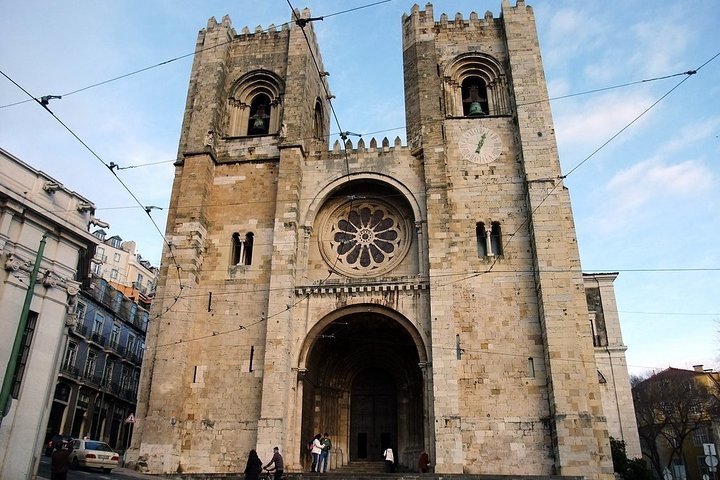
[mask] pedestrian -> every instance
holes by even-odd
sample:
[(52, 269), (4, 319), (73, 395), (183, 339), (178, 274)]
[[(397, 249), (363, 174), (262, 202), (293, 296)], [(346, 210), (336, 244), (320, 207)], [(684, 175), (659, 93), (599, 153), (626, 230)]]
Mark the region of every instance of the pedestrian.
[(281, 480), (284, 469), (284, 464), (282, 455), (279, 452), (279, 447), (274, 447), (273, 452), (273, 456), (271, 460), (268, 464), (263, 467), (267, 470), (269, 466), (274, 464), (273, 468), (268, 470), (270, 471), (275, 470), (274, 480)]
[(324, 433), (321, 441), (322, 447), (322, 451), (320, 455), (320, 466), (323, 467), (317, 470), (323, 473), (327, 473), (328, 469), (329, 453), (332, 447), (332, 443), (328, 433)]
[(316, 472), (320, 472), (320, 455), (322, 451), (322, 445), (321, 441), (322, 435), (318, 433), (313, 439), (311, 452), (312, 456), (312, 464), (311, 471)]
[(427, 473), (429, 472), (430, 462), (428, 453), (423, 451), (420, 456), (419, 458), (418, 465), (419, 471), (422, 473)]
[(70, 452), (67, 442), (56, 442), (54, 445), (54, 450), (51, 457), (51, 480), (66, 480), (70, 464), (69, 456)]
[(388, 473), (392, 473), (394, 465), (394, 458), (393, 451), (391, 447), (389, 447), (384, 451), (383, 456), (385, 460), (385, 472)]
[(246, 480), (258, 480), (260, 473), (262, 469), (262, 463), (257, 454), (256, 450), (252, 449), (249, 453), (246, 467), (244, 471)]

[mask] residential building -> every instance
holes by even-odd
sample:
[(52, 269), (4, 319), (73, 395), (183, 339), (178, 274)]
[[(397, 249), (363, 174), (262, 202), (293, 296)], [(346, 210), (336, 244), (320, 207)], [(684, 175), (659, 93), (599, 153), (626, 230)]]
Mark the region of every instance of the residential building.
[(699, 480), (716, 478), (720, 445), (720, 373), (711, 369), (704, 369), (702, 365), (696, 365), (693, 370), (678, 369), (670, 367), (640, 382), (632, 388), (643, 455), (658, 477), (672, 476), (673, 480)]
[(48, 429), (49, 434), (60, 432), (76, 437), (86, 436), (105, 441), (118, 450), (125, 450), (133, 426), (125, 422), (135, 411), (135, 407), (149, 314), (147, 310), (115, 288), (106, 279), (95, 276), (88, 288), (80, 292), (76, 309), (78, 321), (70, 330), (65, 347), (54, 396)]
[(211, 19), (198, 35), (169, 209), (167, 238), (150, 329), (138, 403), (138, 422), (128, 457), (156, 475), (184, 471), (224, 474), (241, 471), (249, 449), (270, 453), (275, 445), (283, 451), (287, 472), (309, 468), (305, 444), (318, 431), (333, 437), (332, 468), (382, 462), (382, 450), (392, 446), (399, 468), (415, 469), (420, 452), (428, 452), (439, 474), (558, 475), (604, 480), (613, 479), (609, 434), (638, 446), (631, 407), (619, 403), (631, 397), (612, 283), (616, 274), (582, 275), (569, 191), (564, 187), (532, 9), (522, 1), (502, 0), (500, 15), (434, 16), (432, 5), (414, 6), (402, 19), (407, 147), (400, 140), (353, 138), (347, 131), (331, 146), (330, 89), (308, 9), (280, 28), (234, 31), (229, 18)]
[(3, 267), (0, 271), (0, 330), (0, 371), (4, 372), (2, 405), (8, 400), (0, 425), (0, 478), (7, 479), (29, 478), (36, 467), (44, 443), (51, 399), (63, 349), (68, 325), (73, 325), (80, 287), (87, 279), (97, 239), (88, 233), (89, 227), (96, 222), (93, 203), (62, 185), (59, 181), (25, 163), (5, 150), (0, 149), (0, 257)]
[(142, 258), (140, 254), (135, 253), (137, 244), (133, 241), (123, 241), (119, 235), (108, 236), (104, 229), (98, 229), (92, 233), (103, 243), (96, 248), (96, 253), (93, 259), (92, 268), (93, 273), (104, 278), (115, 288), (122, 291), (126, 296), (134, 299), (148, 309), (154, 292), (158, 269)]

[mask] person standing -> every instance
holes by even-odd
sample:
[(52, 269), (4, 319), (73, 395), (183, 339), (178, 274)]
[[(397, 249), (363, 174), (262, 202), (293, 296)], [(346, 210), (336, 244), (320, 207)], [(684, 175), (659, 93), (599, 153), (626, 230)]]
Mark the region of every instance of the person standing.
[(246, 480), (258, 480), (260, 472), (262, 468), (262, 463), (257, 454), (256, 450), (252, 449), (249, 453), (246, 467), (244, 471)]
[(274, 466), (270, 471), (275, 470), (274, 480), (281, 480), (284, 469), (284, 465), (283, 458), (279, 452), (279, 447), (274, 447), (273, 452), (273, 456), (271, 460), (268, 464), (263, 467), (267, 470), (269, 466), (274, 464)]
[(394, 458), (393, 451), (391, 447), (389, 447), (384, 451), (383, 456), (385, 460), (385, 472), (388, 473), (392, 473), (394, 465)]
[(328, 472), (329, 453), (332, 447), (332, 443), (328, 433), (324, 433), (321, 441), (322, 447), (322, 451), (320, 455), (320, 466), (317, 471), (324, 473)]
[(429, 471), (430, 463), (429, 456), (427, 452), (422, 452), (419, 458), (418, 465), (419, 471), (422, 473), (428, 473)]
[(67, 442), (56, 442), (54, 446), (54, 450), (51, 457), (51, 480), (66, 480), (70, 464), (69, 456), (70, 452)]
[(312, 466), (311, 470), (314, 472), (320, 472), (320, 455), (322, 452), (321, 434), (317, 434), (313, 439), (311, 452), (312, 456)]

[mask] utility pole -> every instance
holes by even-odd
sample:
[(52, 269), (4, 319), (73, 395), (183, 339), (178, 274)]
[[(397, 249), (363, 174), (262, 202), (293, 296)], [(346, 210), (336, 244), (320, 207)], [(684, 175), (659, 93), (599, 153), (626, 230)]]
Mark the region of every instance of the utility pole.
[(10, 394), (13, 382), (13, 378), (17, 365), (17, 359), (21, 346), (22, 340), (26, 327), (37, 278), (47, 238), (47, 232), (42, 235), (32, 272), (29, 279), (25, 298), (11, 353), (8, 362), (0, 392), (0, 422), (9, 413), (10, 405)]

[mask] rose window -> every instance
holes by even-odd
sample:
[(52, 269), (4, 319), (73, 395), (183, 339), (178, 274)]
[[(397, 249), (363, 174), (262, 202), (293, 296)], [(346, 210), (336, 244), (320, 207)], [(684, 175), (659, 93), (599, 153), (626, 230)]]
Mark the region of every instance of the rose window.
[(408, 247), (407, 233), (408, 229), (407, 221), (392, 207), (384, 202), (365, 200), (361, 202), (347, 202), (336, 209), (331, 215), (324, 231), (322, 242), (324, 259), (336, 269), (351, 275), (374, 275), (383, 273), (396, 265), (404, 257)]

